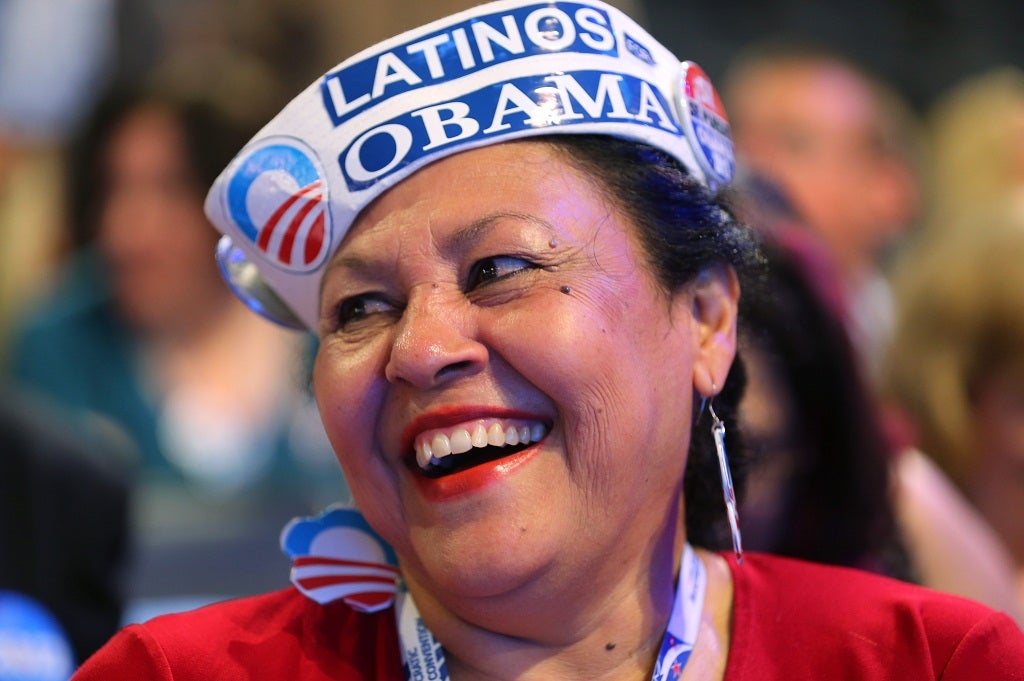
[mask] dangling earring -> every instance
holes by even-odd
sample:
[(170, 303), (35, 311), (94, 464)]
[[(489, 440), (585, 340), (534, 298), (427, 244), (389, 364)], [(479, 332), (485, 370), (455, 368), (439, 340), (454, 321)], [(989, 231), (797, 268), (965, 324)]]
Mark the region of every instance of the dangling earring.
[(743, 562), (743, 554), (738, 512), (736, 498), (725, 446), (725, 438), (726, 430), (725, 425), (715, 412), (712, 403), (708, 401), (707, 406), (712, 419), (712, 433), (718, 457), (725, 504), (731, 531), (734, 550), (738, 565)]

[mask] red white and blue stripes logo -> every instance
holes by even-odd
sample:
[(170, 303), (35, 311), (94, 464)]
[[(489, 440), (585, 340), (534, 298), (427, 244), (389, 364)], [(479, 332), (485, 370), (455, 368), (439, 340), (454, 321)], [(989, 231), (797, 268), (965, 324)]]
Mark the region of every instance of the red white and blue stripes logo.
[(316, 269), (326, 257), (330, 242), (330, 217), (326, 183), (315, 155), (298, 141), (290, 138), (271, 138), (242, 157), (228, 184), (227, 205), (230, 215), (244, 236), (262, 252), (269, 261), (289, 271), (306, 272)]
[(708, 177), (708, 183), (712, 188), (730, 183), (735, 173), (735, 154), (728, 117), (718, 94), (706, 73), (694, 62), (683, 62), (682, 91), (682, 113), (685, 120), (684, 129), (699, 164)]
[(359, 612), (376, 612), (392, 606), (398, 589), (397, 559), (392, 549), (370, 528), (361, 514), (354, 509), (336, 506), (325, 510), (319, 517), (294, 519), (283, 531), (281, 538), (282, 549), (292, 558), (291, 582), (305, 595), (321, 605), (340, 599)]

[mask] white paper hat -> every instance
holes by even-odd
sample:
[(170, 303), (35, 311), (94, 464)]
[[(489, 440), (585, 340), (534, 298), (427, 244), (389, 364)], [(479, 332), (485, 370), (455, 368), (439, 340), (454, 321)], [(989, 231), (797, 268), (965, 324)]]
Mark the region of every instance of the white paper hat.
[(691, 175), (713, 189), (730, 181), (735, 169), (728, 119), (707, 74), (692, 62), (681, 62), (625, 14), (596, 0), (555, 1), (501, 0), (464, 11), (389, 39), (342, 62), (299, 94), (243, 148), (212, 185), (204, 208), (222, 235), (217, 258), (230, 285), (253, 309), (282, 324), (313, 329), (318, 327), (320, 282), (326, 264), (360, 211), (381, 193), (430, 162), (461, 151), (519, 138), (548, 134), (603, 134), (649, 144), (675, 157)]

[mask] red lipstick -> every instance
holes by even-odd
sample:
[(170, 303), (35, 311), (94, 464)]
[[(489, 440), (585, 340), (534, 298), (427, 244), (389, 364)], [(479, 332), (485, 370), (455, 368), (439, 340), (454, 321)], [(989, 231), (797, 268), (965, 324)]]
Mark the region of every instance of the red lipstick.
[(433, 502), (442, 502), (480, 490), (509, 476), (539, 453), (541, 441), (504, 457), (486, 462), (467, 469), (435, 478), (426, 477), (414, 470), (412, 474), (418, 488), (427, 500)]

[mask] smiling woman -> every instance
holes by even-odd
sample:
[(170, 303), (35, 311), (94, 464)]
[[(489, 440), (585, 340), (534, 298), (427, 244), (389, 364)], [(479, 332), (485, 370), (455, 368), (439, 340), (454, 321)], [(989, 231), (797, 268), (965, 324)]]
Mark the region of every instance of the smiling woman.
[[(338, 410), (325, 424), (344, 466), (369, 521), (409, 564), (405, 576), (411, 592), (441, 593), (535, 602), (536, 614), (519, 608), (527, 621), (547, 621), (564, 633), (566, 618), (542, 618), (568, 574), (586, 574), (610, 585), (624, 578), (622, 566), (637, 562), (639, 579), (654, 553), (674, 554), (682, 519), (677, 500), (689, 434), (688, 412), (694, 383), (707, 394), (724, 381), (732, 354), (732, 342), (712, 343), (716, 332), (729, 339), (735, 314), (735, 278), (728, 269), (689, 290), (670, 296), (647, 267), (636, 228), (568, 158), (568, 154), (544, 142), (524, 141), (455, 154), (424, 169), (380, 197), (355, 222), (334, 258), (367, 264), (357, 270), (339, 264), (324, 277), (321, 349), (314, 372), (318, 401)], [(415, 442), (448, 449), (479, 427), (506, 433), (502, 443), (517, 444), (521, 428), (532, 446), (496, 448), (474, 466), (459, 465), (460, 453), (442, 475), (424, 475), (412, 465)], [(472, 176), (472, 194), (436, 192), (433, 187), (461, 185)], [(563, 551), (584, 528), (587, 538), (573, 553)], [(560, 285), (570, 285), (572, 296), (560, 294)], [(628, 362), (603, 361), (612, 357), (633, 358)], [(358, 306), (362, 312), (334, 314)], [(492, 615), (513, 619), (499, 608)]]
[[(224, 235), (220, 252), (233, 286), (254, 308), (320, 334), (313, 381), (323, 421), (358, 506), (290, 524), (282, 543), (294, 560), (292, 589), (162, 618), (124, 630), (80, 671), (80, 680), (151, 673), (154, 678), (439, 679), (674, 679), (891, 678), (1013, 678), (1024, 665), (1024, 642), (1012, 620), (978, 605), (865, 574), (742, 552), (725, 441), (738, 445), (733, 415), (744, 377), (735, 355), (739, 287), (759, 262), (754, 241), (715, 192), (733, 173), (727, 118), (706, 76), (694, 64), (681, 63), (626, 17), (601, 3), (504, 0), (444, 19), (354, 56), (306, 90), (245, 147), (211, 189), (206, 210)], [(484, 93), (497, 102), (491, 126), (481, 130), (463, 116)], [(365, 91), (373, 94), (340, 115), (337, 95)], [(421, 140), (405, 124), (418, 117), (433, 131)], [(393, 146), (350, 145), (374, 136)], [(362, 153), (355, 178), (347, 154)], [(716, 552), (732, 536), (733, 552)]]

